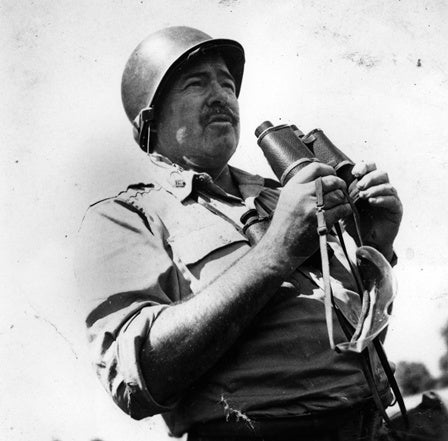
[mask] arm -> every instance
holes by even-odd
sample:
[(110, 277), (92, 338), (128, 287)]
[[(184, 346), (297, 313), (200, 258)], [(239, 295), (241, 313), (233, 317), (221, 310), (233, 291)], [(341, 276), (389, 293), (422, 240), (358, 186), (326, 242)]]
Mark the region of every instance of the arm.
[(275, 293), (283, 281), (308, 257), (317, 249), (315, 179), (323, 175), (327, 223), (330, 228), (336, 220), (348, 215), (350, 210), (341, 190), (346, 187), (343, 181), (333, 175), (333, 169), (323, 164), (312, 164), (304, 169), (286, 185), (282, 191), (274, 217), (264, 238), (233, 265), (200, 292), (187, 300), (164, 309), (153, 323), (141, 354), (141, 365), (148, 388), (156, 400), (163, 403), (178, 395), (208, 370), (231, 346), (265, 304)]

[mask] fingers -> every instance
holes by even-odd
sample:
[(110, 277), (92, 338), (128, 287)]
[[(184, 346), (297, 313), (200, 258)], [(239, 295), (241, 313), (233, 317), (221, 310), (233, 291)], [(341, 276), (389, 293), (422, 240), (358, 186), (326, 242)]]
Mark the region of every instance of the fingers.
[(322, 180), (324, 206), (326, 223), (328, 228), (330, 228), (339, 220), (348, 216), (352, 213), (352, 208), (347, 198), (345, 190), (346, 186), (345, 182), (335, 176), (324, 176)]
[(334, 168), (326, 164), (317, 161), (309, 164), (299, 171), (291, 180), (297, 183), (305, 183), (313, 181), (319, 177), (322, 177), (336, 174)]
[(325, 209), (329, 209), (341, 204), (343, 204), (347, 202), (345, 194), (340, 189), (336, 189), (336, 190), (329, 192), (325, 193), (324, 196), (324, 205)]
[(389, 178), (387, 173), (381, 170), (377, 170), (375, 169), (362, 177), (358, 182), (357, 186), (361, 191), (375, 185), (377, 185), (389, 182)]
[(368, 188), (359, 192), (359, 196), (364, 199), (372, 198), (380, 196), (393, 196), (397, 197), (397, 192), (395, 188), (389, 183), (385, 183), (383, 184), (379, 184)]
[(325, 210), (325, 217), (328, 229), (330, 228), (339, 220), (346, 218), (352, 214), (352, 208), (348, 202), (344, 202), (338, 205), (337, 205), (332, 208)]
[(398, 213), (402, 212), (402, 205), (397, 193), (395, 187), (390, 184), (387, 173), (378, 170), (374, 170), (364, 177), (358, 182), (358, 187), (365, 188), (358, 193), (360, 198), (368, 201), (371, 206), (373, 206), (387, 209), (391, 213)]
[(336, 222), (342, 219), (346, 218), (352, 214), (352, 208), (348, 200), (345, 195), (339, 190), (334, 192), (328, 193), (324, 198), (324, 208), (325, 218), (326, 224), (328, 229), (331, 229)]
[(372, 206), (383, 208), (387, 209), (390, 213), (400, 214), (402, 211), (402, 205), (400, 201), (397, 196), (385, 195), (380, 196), (372, 197), (368, 199), (369, 204)]
[(339, 190), (343, 193), (346, 189), (346, 185), (345, 181), (344, 181), (338, 177), (333, 175), (328, 175), (330, 176), (326, 176), (322, 177), (322, 181), (323, 193), (326, 194), (326, 193), (334, 191)]
[(352, 174), (357, 178), (361, 178), (368, 173), (373, 171), (376, 170), (376, 165), (374, 162), (368, 161), (362, 161), (360, 162), (355, 164), (352, 170)]

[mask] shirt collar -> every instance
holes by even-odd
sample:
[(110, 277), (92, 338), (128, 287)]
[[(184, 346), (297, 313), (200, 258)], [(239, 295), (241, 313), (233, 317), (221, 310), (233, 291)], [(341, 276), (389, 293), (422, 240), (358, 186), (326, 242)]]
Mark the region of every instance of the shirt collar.
[[(181, 201), (183, 201), (192, 194), (195, 179), (196, 180), (213, 184), (213, 179), (206, 173), (202, 173), (184, 169), (167, 158), (157, 153), (149, 154), (149, 165), (151, 177), (162, 187)], [(230, 166), (230, 170), (239, 188), (244, 200), (256, 198), (260, 194), (264, 187), (264, 179), (260, 176), (251, 174), (235, 167)]]

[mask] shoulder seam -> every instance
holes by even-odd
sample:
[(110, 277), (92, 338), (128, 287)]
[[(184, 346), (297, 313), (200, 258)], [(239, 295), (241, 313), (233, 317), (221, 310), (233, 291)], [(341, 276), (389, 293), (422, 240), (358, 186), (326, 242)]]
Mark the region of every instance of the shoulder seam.
[(133, 184), (128, 186), (126, 190), (122, 191), (115, 196), (116, 198), (120, 197), (125, 194), (134, 191), (134, 193), (128, 197), (135, 197), (139, 194), (142, 194), (150, 192), (151, 190), (156, 188), (154, 183), (142, 184), (144, 183), (140, 183), (138, 184)]
[(147, 217), (146, 214), (142, 208), (136, 204), (134, 204), (131, 202), (123, 201), (125, 200), (116, 199), (114, 202), (137, 214), (141, 219), (145, 226), (149, 231), (152, 234), (154, 234), (151, 228)]
[[(141, 183), (137, 184), (133, 184), (128, 186), (126, 190), (121, 191), (115, 195), (103, 198), (89, 205), (89, 209), (95, 206), (104, 202), (109, 201), (119, 200), (125, 202), (131, 203), (129, 199), (138, 197), (136, 196), (141, 194), (148, 193), (152, 190), (156, 188), (156, 184), (152, 183), (147, 184)], [(125, 196), (128, 192), (132, 193), (127, 196)], [(131, 191), (134, 190), (134, 193)]]

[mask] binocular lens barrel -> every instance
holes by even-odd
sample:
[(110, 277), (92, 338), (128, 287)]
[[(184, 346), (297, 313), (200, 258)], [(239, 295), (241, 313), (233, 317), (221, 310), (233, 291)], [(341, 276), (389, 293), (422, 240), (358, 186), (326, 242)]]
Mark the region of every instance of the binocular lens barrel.
[(255, 134), (258, 138), (257, 141), (273, 171), (283, 185), (302, 168), (314, 159), (314, 155), (295, 133), (291, 126), (285, 125), (274, 126), (270, 121), (265, 121), (255, 130)]
[(313, 152), (316, 158), (322, 162), (332, 166), (335, 170), (338, 176), (342, 179), (349, 185), (354, 179), (353, 175), (351, 173), (354, 164), (349, 157), (336, 147), (321, 129), (315, 129), (306, 135), (303, 141)]
[(312, 150), (316, 158), (322, 162), (326, 163), (334, 168), (338, 177), (344, 180), (347, 185), (348, 193), (353, 202), (357, 203), (359, 198), (359, 191), (356, 185), (357, 181), (353, 175), (352, 171), (354, 164), (352, 160), (334, 145), (321, 129), (314, 129), (303, 138), (303, 142)]
[(275, 126), (269, 121), (265, 121), (256, 128), (255, 133), (258, 139), (257, 141), (276, 176), (283, 185), (302, 168), (315, 159), (332, 166), (335, 170), (337, 175), (347, 183), (349, 196), (357, 203), (359, 191), (356, 186), (357, 179), (351, 174), (354, 164), (350, 158), (334, 145), (321, 129), (315, 129), (306, 135), (294, 125), (286, 124)]

